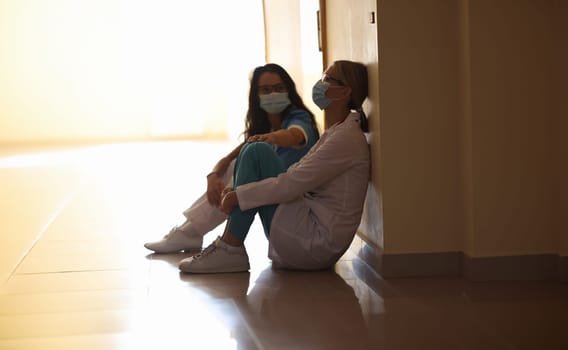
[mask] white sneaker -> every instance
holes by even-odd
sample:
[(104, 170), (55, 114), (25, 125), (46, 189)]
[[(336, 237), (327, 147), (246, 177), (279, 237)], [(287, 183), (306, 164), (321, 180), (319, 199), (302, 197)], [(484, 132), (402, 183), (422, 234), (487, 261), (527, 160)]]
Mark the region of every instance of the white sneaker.
[(153, 242), (145, 243), (144, 247), (157, 253), (168, 253), (179, 252), (183, 250), (189, 252), (198, 252), (202, 250), (203, 238), (201, 235), (189, 235), (176, 226), (165, 236), (161, 240)]
[(199, 254), (182, 260), (179, 264), (180, 271), (194, 273), (215, 273), (238, 272), (248, 271), (250, 268), (248, 255), (244, 246), (237, 247), (231, 246), (222, 241), (219, 236), (215, 241)]

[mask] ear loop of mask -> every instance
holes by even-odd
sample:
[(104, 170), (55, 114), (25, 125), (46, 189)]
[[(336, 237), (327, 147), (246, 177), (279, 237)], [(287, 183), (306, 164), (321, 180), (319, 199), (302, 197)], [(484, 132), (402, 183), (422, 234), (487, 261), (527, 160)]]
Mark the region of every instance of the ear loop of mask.
[[(325, 83), (328, 87), (328, 91), (331, 88), (344, 88), (347, 86), (339, 85), (332, 85), (326, 82), (323, 82), (324, 85)], [(340, 100), (343, 98), (334, 98), (328, 97), (326, 94), (326, 96), (329, 100), (334, 101)]]
[[(329, 85), (329, 88), (327, 89), (332, 88), (346, 88), (346, 86), (340, 85)], [(337, 101), (342, 99), (341, 97), (335, 98), (327, 97), (332, 101)]]

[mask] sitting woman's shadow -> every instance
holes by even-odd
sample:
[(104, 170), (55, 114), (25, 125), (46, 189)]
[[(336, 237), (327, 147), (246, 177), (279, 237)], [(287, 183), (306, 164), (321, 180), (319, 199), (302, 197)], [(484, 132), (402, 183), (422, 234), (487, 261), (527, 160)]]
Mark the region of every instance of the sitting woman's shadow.
[[(234, 312), (232, 316), (227, 315), (227, 305), (217, 312), (219, 318), (223, 319), (237, 341), (246, 348), (275, 349), (299, 348), (306, 349), (370, 349), (368, 328), (363, 317), (359, 301), (352, 287), (333, 270), (316, 271), (312, 272), (283, 270), (279, 270), (268, 267), (255, 278), (256, 274), (246, 273), (205, 275), (180, 274), (180, 279), (199, 289), (204, 293), (218, 302), (229, 299)], [(254, 280), (249, 281), (252, 274)]]

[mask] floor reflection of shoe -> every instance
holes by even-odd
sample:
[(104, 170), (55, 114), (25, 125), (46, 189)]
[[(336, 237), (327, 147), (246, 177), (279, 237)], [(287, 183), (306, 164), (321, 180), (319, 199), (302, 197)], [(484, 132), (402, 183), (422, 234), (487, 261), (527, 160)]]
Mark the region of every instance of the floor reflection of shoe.
[(194, 273), (216, 273), (239, 272), (248, 271), (250, 268), (248, 255), (244, 246), (237, 247), (228, 245), (218, 237), (213, 243), (206, 248), (199, 254), (182, 260), (179, 264), (180, 271)]
[(197, 252), (201, 251), (203, 242), (203, 237), (198, 235), (193, 236), (189, 236), (183, 231), (176, 226), (165, 236), (161, 240), (144, 244), (144, 247), (157, 253), (171, 253), (183, 251), (192, 252)]

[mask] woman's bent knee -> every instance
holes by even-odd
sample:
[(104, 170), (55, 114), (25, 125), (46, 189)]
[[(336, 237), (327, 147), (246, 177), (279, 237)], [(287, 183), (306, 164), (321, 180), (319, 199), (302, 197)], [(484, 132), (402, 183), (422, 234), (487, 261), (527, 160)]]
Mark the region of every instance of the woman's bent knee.
[(272, 145), (264, 142), (255, 142), (249, 143), (244, 145), (241, 151), (243, 157), (250, 157), (261, 158), (269, 154), (272, 155), (277, 156)]

